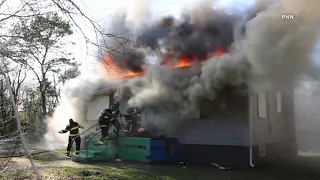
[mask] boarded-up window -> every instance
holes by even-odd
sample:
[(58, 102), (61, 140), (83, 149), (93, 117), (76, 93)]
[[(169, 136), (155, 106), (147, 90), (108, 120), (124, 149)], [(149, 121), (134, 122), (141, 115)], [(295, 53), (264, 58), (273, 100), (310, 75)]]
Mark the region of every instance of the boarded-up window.
[(282, 97), (280, 92), (277, 92), (276, 94), (277, 108), (277, 112), (280, 113), (282, 112)]
[(267, 105), (266, 98), (266, 94), (267, 93), (262, 92), (258, 93), (258, 116), (261, 118), (266, 118), (267, 116)]
[(93, 99), (92, 99), (88, 105), (87, 114), (87, 120), (98, 120), (98, 117), (103, 109), (109, 108), (109, 100), (110, 100), (109, 96), (99, 96)]

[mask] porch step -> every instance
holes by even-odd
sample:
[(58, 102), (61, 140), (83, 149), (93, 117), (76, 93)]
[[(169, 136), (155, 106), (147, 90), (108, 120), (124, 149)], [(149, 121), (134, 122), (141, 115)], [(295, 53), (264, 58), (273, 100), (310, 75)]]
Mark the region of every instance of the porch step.
[(114, 160), (117, 152), (116, 147), (110, 143), (109, 144), (103, 145), (98, 145), (100, 146), (94, 145), (89, 145), (88, 148), (88, 153), (86, 149), (80, 150), (80, 155), (73, 155), (72, 157), (72, 161), (79, 162), (97, 161)]

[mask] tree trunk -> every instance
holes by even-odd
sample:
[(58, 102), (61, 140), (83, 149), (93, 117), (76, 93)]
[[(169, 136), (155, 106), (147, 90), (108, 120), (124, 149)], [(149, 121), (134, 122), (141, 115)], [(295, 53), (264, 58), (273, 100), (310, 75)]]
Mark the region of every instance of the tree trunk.
[(54, 79), (54, 86), (53, 87), (55, 91), (55, 96), (54, 94), (55, 98), (54, 107), (58, 104), (60, 104), (59, 101), (59, 91), (58, 84), (55, 79), (55, 76)]
[(43, 114), (42, 113), (43, 119), (47, 114), (47, 105), (46, 92), (40, 91), (41, 95), (41, 102), (42, 112)]
[(7, 78), (6, 77), (6, 81), (7, 87), (9, 91), (11, 102), (13, 106), (17, 126), (21, 143), (25, 153), (25, 156), (29, 159), (33, 169), (35, 173), (38, 180), (40, 180), (42, 179), (39, 172), (37, 167), (36, 167), (32, 157), (28, 150), (27, 146), (26, 145), (22, 131), (21, 124), (20, 120), (19, 115), (18, 109), (15, 101), (13, 95), (11, 88), (11, 86)]
[(3, 80), (1, 78), (0, 83), (0, 102), (1, 100), (0, 107), (0, 133), (3, 137), (4, 133), (4, 122), (5, 114), (3, 110), (5, 109), (4, 104), (4, 97), (5, 99), (4, 92)]

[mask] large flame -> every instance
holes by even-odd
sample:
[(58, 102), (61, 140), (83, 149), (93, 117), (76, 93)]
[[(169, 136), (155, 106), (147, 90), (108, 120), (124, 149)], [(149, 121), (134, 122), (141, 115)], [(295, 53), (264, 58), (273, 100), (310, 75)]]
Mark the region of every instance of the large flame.
[[(140, 75), (145, 74), (145, 71), (137, 72), (135, 72), (127, 70), (123, 70), (113, 63), (112, 59), (110, 56), (106, 55), (98, 68), (104, 74), (106, 78), (125, 78), (125, 79), (134, 77)], [(164, 66), (172, 68), (180, 68), (192, 66), (195, 62), (196, 63), (200, 62), (197, 57), (196, 55), (192, 56), (192, 59), (184, 57), (178, 58), (180, 59), (176, 62), (169, 60), (165, 63), (162, 65)], [(209, 57), (216, 56), (220, 56), (224, 54), (224, 50), (222, 48), (218, 48), (213, 54), (207, 56)]]
[(171, 61), (170, 58), (165, 64), (164, 62), (163, 66), (174, 68), (178, 68), (192, 66), (192, 61), (187, 58), (181, 57), (183, 58), (181, 58), (176, 62)]
[(140, 72), (134, 72), (126, 70), (124, 70), (120, 69), (117, 65), (114, 64), (111, 57), (107, 55), (102, 58), (104, 58), (102, 62), (97, 65), (99, 65), (98, 67), (99, 71), (103, 73), (106, 78), (126, 78), (133, 77), (138, 75), (146, 73), (144, 71)]

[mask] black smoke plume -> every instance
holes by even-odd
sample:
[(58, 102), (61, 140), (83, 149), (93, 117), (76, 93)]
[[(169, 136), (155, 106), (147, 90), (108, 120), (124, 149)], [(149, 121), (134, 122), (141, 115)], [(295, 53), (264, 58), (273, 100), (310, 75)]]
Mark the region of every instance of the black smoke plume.
[[(218, 48), (221, 51), (227, 52), (234, 39), (233, 34), (235, 24), (239, 21), (240, 17), (233, 16), (221, 11), (216, 10), (210, 7), (194, 8), (182, 13), (180, 18), (175, 18), (172, 16), (168, 16), (161, 18), (155, 22), (150, 22), (151, 25), (145, 27), (135, 34), (133, 33), (133, 29), (129, 27), (125, 22), (127, 14), (123, 13), (114, 17), (114, 23), (112, 27), (112, 32), (119, 33), (119, 36), (124, 36), (130, 39), (134, 39), (133, 44), (128, 43), (123, 40), (121, 45), (115, 46), (114, 51), (108, 51), (106, 54), (112, 58), (113, 63), (123, 70), (126, 69), (130, 71), (137, 72), (144, 71), (145, 65), (149, 62), (146, 62), (145, 57), (146, 51), (141, 51), (141, 49), (147, 49), (157, 54), (159, 64), (169, 63), (167, 62), (170, 61), (176, 62), (178, 58), (186, 58), (190, 61), (199, 62), (208, 59), (208, 55), (216, 52)], [(119, 44), (119, 42), (112, 41), (114, 42), (111, 44)]]

